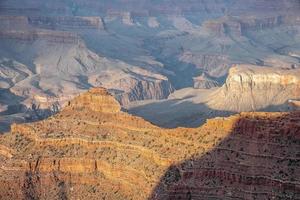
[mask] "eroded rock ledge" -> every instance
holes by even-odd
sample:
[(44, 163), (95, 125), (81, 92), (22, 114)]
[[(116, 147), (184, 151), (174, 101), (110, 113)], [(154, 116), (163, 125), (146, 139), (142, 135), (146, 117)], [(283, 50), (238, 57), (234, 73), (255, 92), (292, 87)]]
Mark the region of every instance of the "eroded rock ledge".
[(120, 104), (115, 100), (113, 96), (108, 93), (105, 88), (95, 88), (91, 89), (87, 92), (77, 97), (72, 101), (70, 101), (69, 106), (70, 108), (75, 109), (89, 109), (93, 111), (107, 113), (115, 113), (120, 112), (121, 108)]
[(279, 111), (281, 106), (286, 110), (288, 110), (284, 107), (288, 106), (288, 101), (300, 99), (300, 69), (286, 69), (247, 65), (236, 65), (230, 69), (226, 82), (220, 89), (215, 92), (208, 103), (211, 108), (236, 112), (260, 110), (263, 109), (270, 110), (274, 109)]

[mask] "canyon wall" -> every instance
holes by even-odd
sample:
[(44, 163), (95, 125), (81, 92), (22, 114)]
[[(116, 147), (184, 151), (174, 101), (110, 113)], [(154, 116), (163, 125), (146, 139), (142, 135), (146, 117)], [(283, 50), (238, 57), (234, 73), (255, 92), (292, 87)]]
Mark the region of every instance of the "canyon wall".
[(203, 26), (219, 36), (225, 36), (229, 34), (240, 37), (241, 36), (247, 36), (247, 33), (257, 31), (261, 31), (278, 27), (283, 26), (296, 26), (300, 24), (300, 20), (299, 16), (295, 14), (296, 15), (286, 15), (264, 16), (244, 16), (240, 18), (230, 17), (232, 16), (227, 16), (214, 20), (209, 20), (204, 22)]
[(296, 100), (300, 98), (300, 78), (299, 69), (279, 69), (267, 67), (262, 67), (247, 65), (237, 65), (229, 70), (229, 74), (224, 85), (214, 93), (208, 104), (211, 108), (224, 110), (228, 110), (236, 112), (245, 111), (252, 111), (262, 109), (270, 109), (282, 106), (288, 102), (288, 100)]
[(36, 40), (41, 39), (45, 40), (49, 42), (59, 43), (72, 44), (77, 44), (81, 41), (78, 35), (74, 33), (68, 32), (59, 31), (43, 30), (23, 30), (19, 31), (17, 30), (3, 30), (1, 31), (0, 32), (0, 38), (5, 39), (10, 39), (27, 41), (31, 42)]
[[(153, 199), (230, 199), (236, 198), (247, 199), (266, 199), (270, 198), (279, 199), (295, 199), (299, 198), (299, 177), (295, 174), (299, 173), (299, 152), (296, 150), (299, 146), (299, 115), (291, 114), (244, 113), (243, 113), (238, 118), (230, 135), (224, 139), (210, 151), (206, 152), (203, 156), (195, 156), (174, 166), (171, 166), (162, 178), (159, 185), (153, 194)], [(208, 123), (216, 123), (215, 126), (218, 125), (214, 119)]]
[(164, 129), (157, 127), (142, 119), (120, 111), (117, 102), (103, 89), (97, 88), (79, 96), (59, 113), (43, 121), (27, 124), (13, 125), (10, 133), (0, 136), (0, 157), (2, 164), (0, 171), (0, 198), (5, 199), (97, 199), (101, 198), (116, 199), (196, 199), (200, 196), (208, 198), (241, 198), (246, 199), (272, 197), (277, 198), (298, 198), (300, 187), (299, 180), (299, 135), (300, 131), (299, 118), (299, 113), (244, 113), (226, 118), (218, 118), (209, 120), (202, 127), (191, 129), (186, 128)]

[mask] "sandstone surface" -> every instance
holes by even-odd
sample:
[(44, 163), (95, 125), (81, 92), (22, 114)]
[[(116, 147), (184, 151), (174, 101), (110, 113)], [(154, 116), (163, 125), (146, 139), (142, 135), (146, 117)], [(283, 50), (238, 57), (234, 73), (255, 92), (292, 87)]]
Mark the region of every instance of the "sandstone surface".
[(59, 113), (45, 120), (33, 123), (12, 125), (11, 132), (0, 136), (0, 157), (1, 161), (0, 176), (0, 199), (145, 199), (192, 199), (211, 198), (220, 199), (225, 198), (259, 199), (272, 198), (295, 199), (299, 198), (300, 183), (299, 170), (299, 136), (300, 130), (299, 113), (243, 113), (226, 118), (218, 118), (209, 120), (202, 127), (191, 129), (186, 128), (164, 129), (157, 127), (142, 119), (120, 111), (117, 102), (105, 89), (97, 88), (77, 97)]
[[(282, 69), (277, 69), (245, 65), (240, 65), (230, 69), (226, 82), (214, 95), (219, 98), (213, 98), (208, 104), (212, 108), (238, 112), (245, 111), (252, 111), (274, 106), (274, 107), (283, 105), (290, 99), (300, 99), (300, 73), (299, 69), (290, 70)], [(218, 101), (218, 99), (223, 99), (222, 101)]]

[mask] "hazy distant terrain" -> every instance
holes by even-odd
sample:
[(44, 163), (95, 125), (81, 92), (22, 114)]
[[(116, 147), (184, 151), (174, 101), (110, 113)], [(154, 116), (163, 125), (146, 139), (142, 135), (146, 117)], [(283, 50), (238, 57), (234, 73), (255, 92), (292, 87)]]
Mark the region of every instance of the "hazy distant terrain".
[[(103, 87), (108, 88), (125, 108), (138, 115), (146, 116), (155, 123), (172, 127), (177, 126), (196, 126), (213, 116), (221, 116), (236, 112), (254, 110), (281, 110), (294, 109), (285, 104), (289, 100), (300, 100), (298, 80), (288, 83), (290, 90), (284, 91), (279, 87), (285, 87), (285, 83), (271, 79), (265, 78), (258, 80), (253, 76), (253, 82), (259, 81), (262, 86), (258, 88), (246, 87), (242, 90), (232, 86), (225, 92), (229, 69), (236, 65), (247, 65), (250, 72), (255, 74), (259, 67), (270, 67), (266, 72), (271, 76), (275, 73), (284, 74), (294, 74), (297, 79), (300, 59), (300, 21), (299, 16), (300, 3), (296, 0), (276, 1), (258, 0), (205, 0), (200, 2), (195, 0), (181, 1), (155, 1), (145, 0), (117, 1), (75, 0), (51, 1), (29, 0), (25, 1), (13, 0), (0, 1), (0, 119), (1, 129), (5, 130), (11, 122), (32, 121), (44, 118), (60, 110), (71, 98), (92, 87)], [(246, 96), (254, 91), (260, 96), (271, 90), (269, 97), (253, 101), (236, 102), (239, 95)], [(162, 118), (156, 118), (157, 113), (156, 108), (164, 113)], [(186, 94), (179, 101), (176, 95), (182, 91)], [(240, 105), (226, 110), (229, 104)], [(207, 97), (211, 103), (209, 107), (205, 102)], [(220, 95), (213, 95), (215, 91), (224, 93)], [(182, 106), (184, 110), (178, 114)]]

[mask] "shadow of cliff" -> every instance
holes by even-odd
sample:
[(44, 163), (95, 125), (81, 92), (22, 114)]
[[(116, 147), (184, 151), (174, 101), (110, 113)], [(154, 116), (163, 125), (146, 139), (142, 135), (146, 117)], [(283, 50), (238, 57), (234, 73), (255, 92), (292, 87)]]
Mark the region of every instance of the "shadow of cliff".
[(43, 120), (53, 115), (59, 111), (54, 111), (50, 109), (37, 109), (27, 108), (26, 106), (22, 105), (17, 105), (12, 107), (12, 108), (0, 113), (0, 134), (6, 132), (10, 131), (10, 128), (13, 123), (29, 123), (38, 121)]
[(253, 116), (243, 117), (236, 122), (231, 132), (222, 140), (210, 150), (205, 153), (200, 157), (192, 156), (188, 159), (180, 162), (176, 165), (170, 166), (154, 189), (148, 200), (174, 200), (179, 199), (183, 200), (202, 199), (300, 199), (300, 116), (300, 112), (296, 112), (278, 117), (266, 118)]
[[(0, 106), (5, 106), (0, 113), (0, 135), (2, 131), (3, 132), (9, 131), (12, 121), (21, 122), (23, 121), (21, 120), (16, 120), (16, 117), (11, 116), (16, 113), (18, 109), (19, 112), (22, 111), (23, 107), (21, 104), (21, 103), (24, 99), (25, 98), (16, 95), (9, 91), (11, 90), (7, 89), (0, 89)], [(15, 120), (11, 120), (11, 119), (15, 119)]]
[(17, 104), (24, 100), (26, 98), (21, 97), (16, 95), (9, 91), (11, 90), (7, 89), (1, 89), (0, 87), (0, 104), (8, 105), (12, 105)]
[[(218, 117), (227, 117), (234, 114), (236, 114), (239, 112), (235, 112), (226, 110), (216, 110), (209, 107), (204, 103), (195, 103), (191, 101), (182, 99), (175, 99), (173, 100), (165, 100), (157, 102), (150, 103), (143, 105), (137, 106), (126, 111), (129, 113), (143, 118), (158, 126), (165, 128), (175, 128), (179, 127), (196, 128), (204, 124), (207, 119)], [(289, 112), (297, 110), (293, 108), (286, 102), (286, 103), (278, 105), (270, 105), (260, 109), (249, 111), (250, 112)], [(195, 97), (191, 95), (191, 96), (186, 97), (187, 99)]]
[(7, 89), (0, 89), (0, 106), (1, 104), (6, 105), (6, 106), (4, 110), (0, 112), (0, 133), (9, 131), (10, 129), (11, 124), (16, 123), (22, 123), (33, 122), (45, 119), (59, 111), (58, 105), (53, 105), (52, 110), (50, 109), (41, 109), (38, 105), (32, 104), (29, 108), (23, 104), (22, 103), (22, 102), (25, 98), (16, 95), (12, 93)]
[(204, 124), (207, 119), (218, 117), (224, 117), (229, 116), (236, 113), (230, 111), (216, 110), (210, 108), (206, 105), (202, 103), (194, 103), (190, 101), (174, 100), (159, 101), (161, 102), (150, 103), (146, 105), (139, 106), (128, 111), (129, 113), (134, 115), (139, 116), (152, 123), (158, 126), (165, 128), (171, 128), (182, 127), (195, 128), (200, 126)]

